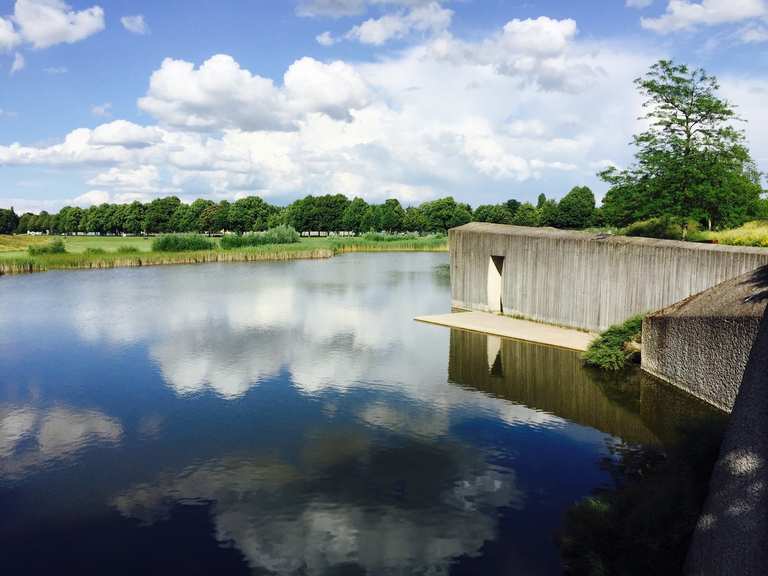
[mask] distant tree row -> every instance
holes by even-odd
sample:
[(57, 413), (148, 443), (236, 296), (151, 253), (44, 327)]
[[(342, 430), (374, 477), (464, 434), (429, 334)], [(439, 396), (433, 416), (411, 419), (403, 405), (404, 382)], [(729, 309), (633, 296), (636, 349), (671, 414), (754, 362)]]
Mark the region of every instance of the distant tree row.
[(530, 226), (548, 226), (579, 229), (599, 223), (593, 194), (588, 187), (575, 187), (559, 203), (541, 195), (536, 206), (514, 200), (499, 205), (483, 205), (474, 210), (468, 205), (447, 197), (404, 208), (397, 199), (389, 199), (380, 204), (370, 204), (361, 198), (349, 199), (343, 195), (306, 196), (285, 207), (274, 206), (257, 197), (247, 197), (234, 202), (222, 201), (218, 203), (201, 199), (185, 205), (175, 196), (156, 199), (148, 203), (104, 204), (84, 208), (68, 206), (53, 214), (43, 211), (38, 214), (26, 213), (18, 217), (12, 209), (0, 210), (0, 233), (50, 232), (67, 234), (92, 233), (104, 235), (182, 232), (210, 233), (224, 231), (240, 233), (264, 230), (282, 224), (290, 225), (300, 232), (312, 231), (327, 232), (350, 231), (358, 234), (370, 231), (436, 233), (444, 233), (449, 229), (473, 221), (489, 222)]

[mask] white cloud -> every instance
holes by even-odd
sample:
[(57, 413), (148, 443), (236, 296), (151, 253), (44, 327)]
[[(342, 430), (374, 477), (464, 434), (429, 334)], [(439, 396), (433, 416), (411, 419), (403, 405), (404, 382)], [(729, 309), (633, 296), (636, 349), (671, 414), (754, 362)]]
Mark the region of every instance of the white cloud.
[(351, 29), (346, 35), (347, 39), (356, 40), (364, 44), (381, 45), (393, 39), (401, 39), (412, 33), (417, 32), (436, 34), (445, 30), (450, 26), (453, 13), (450, 9), (443, 8), (438, 2), (431, 2), (423, 6), (415, 7), (407, 13), (403, 12), (388, 14), (376, 19), (369, 19)]
[(92, 115), (100, 117), (104, 117), (111, 116), (111, 110), (112, 106), (111, 102), (105, 102), (105, 103), (97, 105), (92, 106), (91, 111)]
[(641, 9), (645, 8), (649, 6), (653, 3), (653, 0), (626, 0), (625, 5), (630, 8), (634, 8)]
[(25, 67), (26, 63), (24, 56), (20, 53), (16, 51), (10, 70), (10, 74), (12, 75), (20, 71)]
[(703, 0), (699, 2), (693, 2), (689, 0), (669, 0), (665, 13), (656, 18), (641, 18), (641, 25), (645, 28), (660, 33), (669, 33), (681, 30), (693, 29), (699, 26), (707, 26), (739, 22), (749, 19), (767, 15), (765, 0)]
[(0, 51), (7, 51), (12, 49), (21, 43), (21, 36), (16, 31), (11, 20), (6, 18), (0, 17)]
[(126, 30), (132, 33), (140, 35), (145, 35), (149, 33), (149, 29), (146, 23), (143, 15), (139, 14), (137, 15), (125, 16), (121, 17), (121, 23)]
[(45, 48), (62, 43), (74, 43), (84, 39), (104, 29), (104, 13), (101, 7), (95, 6), (79, 11), (75, 11), (67, 4), (61, 0), (16, 0), (13, 19), (19, 29), (19, 33), (25, 41), (30, 43), (36, 48)]
[(108, 192), (102, 191), (94, 190), (85, 193), (73, 199), (73, 204), (78, 206), (85, 207), (93, 205), (98, 205), (110, 202), (111, 198)]
[(198, 68), (186, 61), (169, 59), (164, 60), (160, 69), (152, 74), (147, 95), (139, 99), (139, 107), (167, 125), (199, 130), (234, 128), (249, 130), (292, 130), (306, 114), (321, 112), (336, 118), (347, 118), (351, 110), (365, 105), (367, 94), (365, 84), (353, 67), (342, 62), (326, 64), (306, 57), (294, 62), (285, 74), (283, 88), (275, 86), (272, 80), (253, 74), (242, 68), (231, 56), (219, 54), (210, 58)]
[(163, 134), (161, 130), (155, 127), (145, 127), (123, 120), (114, 120), (116, 121), (101, 125), (94, 129), (91, 133), (89, 142), (94, 145), (116, 146), (120, 146), (128, 148), (140, 148), (159, 143), (162, 140)]
[(323, 46), (331, 46), (339, 41), (328, 31), (324, 31), (324, 32), (316, 36), (316, 41)]
[(150, 165), (142, 165), (134, 168), (120, 167), (113, 167), (89, 180), (88, 184), (97, 188), (104, 188), (126, 190), (134, 192), (153, 192), (157, 190), (159, 179), (159, 171), (157, 167)]
[(762, 43), (768, 41), (768, 27), (764, 24), (750, 24), (739, 30), (737, 34), (741, 42), (749, 44), (753, 44)]

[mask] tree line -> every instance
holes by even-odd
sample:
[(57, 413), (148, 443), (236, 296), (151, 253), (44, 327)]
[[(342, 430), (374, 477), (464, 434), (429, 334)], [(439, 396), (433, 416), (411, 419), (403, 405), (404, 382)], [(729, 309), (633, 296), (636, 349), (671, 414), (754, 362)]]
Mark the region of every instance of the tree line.
[(284, 207), (273, 205), (256, 196), (243, 198), (233, 202), (198, 199), (190, 204), (183, 203), (175, 196), (156, 199), (148, 203), (112, 204), (107, 203), (86, 208), (66, 206), (57, 213), (26, 213), (19, 216), (12, 209), (0, 209), (0, 233), (21, 233), (34, 232), (58, 234), (75, 234), (82, 233), (106, 235), (172, 233), (183, 232), (214, 233), (224, 231), (239, 233), (264, 230), (281, 225), (288, 225), (300, 232), (353, 232), (358, 234), (370, 231), (433, 233), (445, 233), (448, 229), (473, 221), (493, 222), (531, 226), (554, 226), (570, 228), (582, 228), (595, 223), (595, 200), (590, 188), (576, 187), (559, 202), (541, 197), (537, 206), (512, 200), (502, 204), (478, 206), (474, 211), (469, 205), (447, 197), (404, 208), (397, 199), (389, 199), (380, 204), (372, 204), (358, 197), (351, 200), (341, 194), (304, 197)]

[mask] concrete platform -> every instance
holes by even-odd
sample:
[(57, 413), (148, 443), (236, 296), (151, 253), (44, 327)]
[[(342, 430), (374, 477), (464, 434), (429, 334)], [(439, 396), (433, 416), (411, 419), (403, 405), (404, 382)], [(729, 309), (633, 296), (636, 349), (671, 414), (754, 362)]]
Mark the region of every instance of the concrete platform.
[(589, 344), (597, 335), (593, 333), (586, 332), (525, 320), (511, 318), (484, 312), (469, 311), (416, 317), (417, 321), (459, 329), (474, 331), (513, 339), (522, 340), (574, 350), (582, 351), (586, 350)]

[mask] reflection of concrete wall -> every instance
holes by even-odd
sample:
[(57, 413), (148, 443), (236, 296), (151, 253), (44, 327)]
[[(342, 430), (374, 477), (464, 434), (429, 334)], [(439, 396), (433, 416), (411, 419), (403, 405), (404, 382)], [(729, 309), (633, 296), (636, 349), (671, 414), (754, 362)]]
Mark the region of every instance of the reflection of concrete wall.
[(648, 316), (643, 325), (643, 344), (642, 367), (647, 371), (726, 411), (731, 411), (737, 396), (747, 362), (768, 302), (768, 266), (723, 283)]
[(592, 330), (602, 330), (635, 314), (659, 309), (724, 281), (768, 263), (768, 251), (763, 249), (699, 244), (661, 240), (612, 236), (602, 237), (589, 233), (477, 223), (472, 223), (451, 230), (449, 234), (451, 260), (452, 302), (454, 307), (487, 311), (487, 282), (489, 257), (494, 255), (505, 257), (502, 285), (503, 312), (546, 322)]

